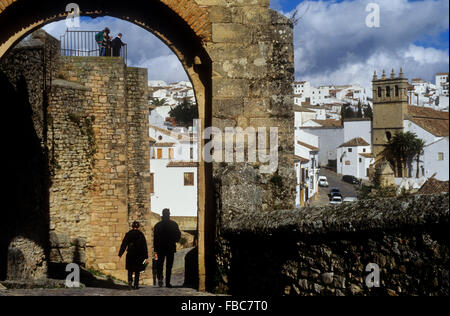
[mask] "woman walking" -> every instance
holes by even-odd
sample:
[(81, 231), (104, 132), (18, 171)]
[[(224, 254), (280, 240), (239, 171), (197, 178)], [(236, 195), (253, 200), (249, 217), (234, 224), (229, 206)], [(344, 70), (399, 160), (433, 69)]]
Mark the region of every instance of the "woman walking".
[[(130, 289), (135, 289), (136, 291), (139, 287), (140, 272), (145, 270), (145, 264), (148, 258), (148, 251), (146, 239), (143, 233), (139, 231), (140, 225), (137, 221), (132, 224), (132, 230), (127, 233), (124, 238), (119, 253), (119, 257), (122, 257), (123, 253), (127, 250), (126, 261), (126, 268), (128, 271), (128, 282)], [(133, 282), (133, 272), (134, 274), (134, 285)]]

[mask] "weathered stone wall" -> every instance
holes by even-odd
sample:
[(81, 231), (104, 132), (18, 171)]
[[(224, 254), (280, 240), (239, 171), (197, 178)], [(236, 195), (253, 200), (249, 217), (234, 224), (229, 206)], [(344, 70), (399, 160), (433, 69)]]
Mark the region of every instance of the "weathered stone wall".
[(55, 56), (59, 53), (59, 44), (56, 39), (41, 32), (35, 32), (29, 41), (21, 43), (6, 56), (2, 60), (0, 64), (0, 81), (2, 98), (0, 102), (3, 111), (1, 129), (4, 140), (4, 146), (11, 154), (5, 156), (5, 165), (4, 180), (7, 185), (2, 191), (4, 204), (3, 217), (0, 223), (0, 278), (7, 278), (11, 280), (27, 278), (41, 278), (46, 275), (49, 238), (49, 188), (51, 184), (46, 143), (47, 132), (46, 125), (48, 102), (45, 91), (49, 88), (52, 78), (56, 76)]
[(50, 190), (50, 262), (63, 263), (72, 262), (86, 264), (87, 260), (86, 253), (86, 243), (91, 241), (91, 191), (93, 187), (92, 181), (94, 176), (93, 170), (95, 145), (92, 125), (95, 119), (91, 111), (94, 102), (91, 89), (84, 86), (63, 80), (57, 79), (52, 82), (48, 111), (48, 136), (49, 162), (52, 178), (52, 186)]
[[(86, 157), (90, 162), (86, 168), (88, 176), (91, 180), (89, 190), (89, 224), (86, 229), (88, 233), (86, 245), (87, 266), (122, 279), (126, 279), (124, 260), (118, 261), (117, 256), (124, 234), (128, 231), (133, 220), (140, 220), (144, 225), (144, 231), (151, 246), (151, 231), (148, 219), (150, 205), (149, 196), (149, 183), (144, 182), (148, 180), (149, 170), (147, 84), (147, 73), (146, 69), (127, 68), (121, 58), (62, 57), (61, 74), (65, 79), (88, 88), (90, 91), (80, 108), (86, 107), (84, 115), (78, 116), (82, 124), (89, 124), (85, 133), (87, 145), (93, 146), (87, 152), (91, 157)], [(74, 159), (69, 159), (66, 163), (72, 163)], [(59, 207), (55, 203), (52, 207)], [(64, 220), (69, 217), (63, 216)]]
[[(332, 296), (351, 295), (449, 295), (449, 248), (447, 234), (449, 227), (449, 194), (433, 196), (419, 196), (401, 199), (371, 200), (331, 207), (284, 211), (274, 213), (246, 212), (235, 213), (232, 218), (224, 219), (222, 234), (227, 242), (218, 247), (220, 271), (218, 277), (221, 282), (220, 290), (239, 295), (328, 295)], [(370, 262), (380, 266), (381, 287), (369, 289), (366, 285), (366, 267)]]
[[(147, 88), (147, 69), (128, 68), (120, 58), (59, 57), (59, 42), (38, 31), (31, 41), (22, 42), (2, 63), (2, 72), (13, 93), (24, 84), (19, 97), (29, 106), (30, 125), (39, 147), (39, 154), (44, 157), (34, 164), (36, 176), (46, 187), (47, 195), (37, 191), (32, 199), (39, 200), (45, 210), (38, 210), (33, 218), (23, 217), (2, 222), (9, 231), (2, 234), (2, 248), (9, 247), (10, 258), (9, 271), (15, 275), (8, 278), (41, 278), (47, 275), (47, 263), (70, 263), (75, 262), (126, 280), (124, 257), (120, 262), (117, 256), (121, 242), (133, 220), (142, 221), (150, 249), (152, 237), (150, 224), (149, 163)], [(34, 175), (24, 175), (36, 191), (41, 187), (29, 180)], [(19, 261), (25, 262), (26, 269), (15, 269)], [(28, 231), (29, 239), (13, 237), (25, 235), (21, 231)], [(24, 218), (28, 221), (22, 224), (18, 221)], [(15, 115), (20, 118), (27, 113)], [(41, 40), (34, 39), (37, 34)]]
[[(279, 133), (278, 166), (269, 174), (263, 174), (259, 168), (263, 163), (250, 164), (259, 172), (258, 180), (254, 184), (260, 199), (253, 207), (265, 211), (274, 210), (292, 207), (295, 199), (295, 175), (293, 167), (294, 141), (294, 120), (292, 86), (294, 79), (293, 50), (293, 27), (291, 21), (274, 11), (268, 9), (269, 0), (247, 2), (239, 1), (229, 1), (212, 5), (207, 1), (212, 27), (212, 41), (205, 46), (211, 57), (213, 74), (212, 83), (213, 102), (212, 107), (212, 125), (225, 131), (224, 127), (239, 127), (243, 129), (265, 127), (268, 135), (271, 127), (278, 128)], [(214, 178), (218, 180), (226, 164), (214, 163)], [(276, 178), (277, 186), (275, 190), (267, 183)], [(270, 144), (268, 140), (264, 149), (269, 154)], [(232, 168), (226, 171), (231, 173)]]

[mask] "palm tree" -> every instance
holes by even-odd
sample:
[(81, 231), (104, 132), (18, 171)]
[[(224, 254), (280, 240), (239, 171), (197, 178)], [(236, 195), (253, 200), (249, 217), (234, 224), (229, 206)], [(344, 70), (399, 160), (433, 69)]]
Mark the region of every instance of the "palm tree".
[(395, 134), (395, 136), (390, 139), (384, 151), (384, 155), (387, 160), (393, 162), (394, 168), (396, 172), (399, 177), (403, 177), (405, 175), (405, 171), (409, 170), (410, 173), (412, 169), (412, 163), (415, 158), (419, 159), (419, 161), (425, 145), (423, 140), (419, 139), (415, 133), (409, 132), (401, 132)]
[(416, 153), (416, 164), (417, 162), (416, 171), (416, 178), (419, 178), (420, 158), (424, 153), (425, 146), (426, 146), (425, 142), (421, 139), (417, 138), (415, 143), (414, 145), (414, 149)]
[(156, 106), (156, 107), (163, 106), (167, 104), (167, 100), (164, 98), (160, 99), (156, 98), (153, 98), (151, 102), (151, 105)]

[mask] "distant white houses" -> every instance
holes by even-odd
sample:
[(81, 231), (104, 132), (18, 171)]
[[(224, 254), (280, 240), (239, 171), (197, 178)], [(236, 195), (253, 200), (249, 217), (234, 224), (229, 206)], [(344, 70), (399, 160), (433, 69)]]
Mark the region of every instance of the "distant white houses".
[(408, 101), (409, 105), (433, 108), (433, 109), (438, 110), (448, 111), (449, 107), (449, 80), (448, 73), (437, 73), (435, 79), (435, 84), (426, 81), (420, 78), (416, 78), (411, 80), (411, 84), (408, 90)]
[(357, 105), (358, 103), (365, 104), (369, 104), (369, 99), (365, 88), (359, 85), (334, 86), (334, 85), (315, 87), (311, 86), (310, 82), (305, 81), (294, 82), (294, 103), (299, 106), (311, 105), (312, 106), (339, 103), (347, 103), (353, 105)]
[(318, 137), (304, 132), (300, 130), (301, 131), (296, 131), (295, 156), (294, 158), (295, 162), (295, 167), (297, 178), (297, 188), (296, 203), (297, 207), (305, 206), (307, 201), (313, 198), (319, 191), (318, 183), (319, 171), (320, 171), (318, 161), (319, 148)]
[(172, 106), (177, 105), (185, 99), (186, 99), (192, 103), (196, 103), (195, 95), (192, 84), (190, 82), (184, 81), (172, 84), (168, 84), (163, 81), (149, 81), (149, 86), (148, 90), (149, 94), (149, 104), (155, 99), (159, 101), (164, 99), (167, 105)]
[(198, 193), (197, 188), (198, 151), (197, 142), (189, 133), (175, 133), (156, 126), (150, 126), (149, 137), (150, 135), (150, 161), (151, 183), (151, 211), (161, 215), (163, 208), (170, 208), (172, 216), (197, 216), (197, 209), (198, 205), (197, 198)]

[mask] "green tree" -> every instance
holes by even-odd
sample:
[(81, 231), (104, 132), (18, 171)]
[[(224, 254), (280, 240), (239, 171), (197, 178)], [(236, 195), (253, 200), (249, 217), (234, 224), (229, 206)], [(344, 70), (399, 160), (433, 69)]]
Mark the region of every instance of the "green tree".
[(423, 140), (419, 139), (415, 133), (409, 132), (401, 132), (396, 134), (389, 140), (384, 152), (384, 157), (394, 165), (395, 172), (397, 173), (397, 176), (402, 177), (405, 175), (405, 171), (409, 170), (409, 174), (412, 169), (412, 163), (415, 158), (419, 160), (418, 167), (420, 162), (420, 157), (423, 151), (425, 145)]
[(422, 139), (416, 138), (414, 145), (414, 150), (416, 157), (416, 178), (419, 178), (420, 176), (419, 170), (420, 168), (420, 158), (424, 153), (425, 145), (426, 145), (424, 141)]
[(366, 118), (371, 118), (369, 119), (373, 120), (373, 112), (372, 107), (368, 104), (363, 106), (363, 117)]
[(198, 118), (198, 107), (190, 102), (185, 98), (180, 104), (172, 109), (169, 113), (170, 117), (174, 118), (179, 125), (185, 127), (187, 127), (192, 126), (193, 120)]
[(167, 100), (164, 98), (160, 99), (156, 98), (153, 98), (151, 102), (151, 105), (156, 106), (156, 107), (163, 106), (167, 105)]

